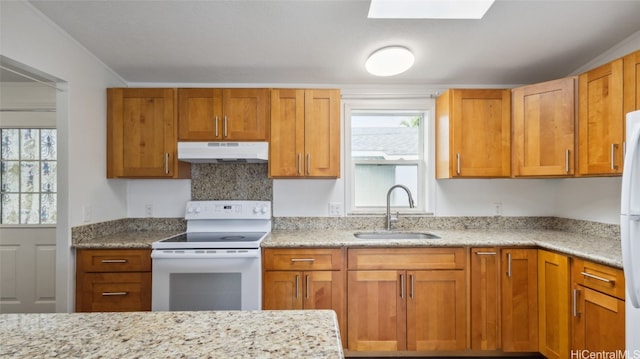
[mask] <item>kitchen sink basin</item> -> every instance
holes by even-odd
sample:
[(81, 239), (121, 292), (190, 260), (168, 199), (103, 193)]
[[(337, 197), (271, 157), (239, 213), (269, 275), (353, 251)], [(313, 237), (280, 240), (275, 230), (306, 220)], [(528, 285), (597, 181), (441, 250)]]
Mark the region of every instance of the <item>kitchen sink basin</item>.
[(359, 232), (354, 234), (355, 237), (360, 239), (381, 240), (404, 240), (427, 239), (438, 239), (442, 238), (432, 233), (418, 232)]

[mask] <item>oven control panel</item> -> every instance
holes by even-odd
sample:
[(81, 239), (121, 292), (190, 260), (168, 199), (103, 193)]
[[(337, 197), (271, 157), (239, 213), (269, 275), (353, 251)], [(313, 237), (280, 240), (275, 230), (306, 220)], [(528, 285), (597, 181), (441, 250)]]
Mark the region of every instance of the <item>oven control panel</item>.
[(187, 201), (185, 219), (189, 220), (194, 219), (271, 219), (271, 201), (225, 201), (218, 200), (214, 201)]

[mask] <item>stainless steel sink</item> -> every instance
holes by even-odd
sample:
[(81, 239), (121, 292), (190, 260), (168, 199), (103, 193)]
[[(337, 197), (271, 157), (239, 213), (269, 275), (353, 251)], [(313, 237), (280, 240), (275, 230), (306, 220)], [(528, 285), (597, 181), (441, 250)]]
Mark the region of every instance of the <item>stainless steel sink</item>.
[(400, 240), (423, 239), (438, 239), (442, 238), (432, 233), (420, 232), (359, 232), (354, 234), (355, 237), (360, 239), (381, 240)]

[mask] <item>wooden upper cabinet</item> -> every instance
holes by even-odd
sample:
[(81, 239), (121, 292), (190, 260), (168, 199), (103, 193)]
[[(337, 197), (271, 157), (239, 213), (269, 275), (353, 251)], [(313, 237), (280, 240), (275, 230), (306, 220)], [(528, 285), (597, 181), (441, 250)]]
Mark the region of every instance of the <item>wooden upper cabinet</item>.
[(623, 59), (618, 59), (582, 74), (579, 77), (579, 171), (580, 175), (613, 175), (622, 173), (624, 130), (623, 95)]
[(637, 110), (640, 110), (640, 50), (623, 57), (624, 85), (624, 114)]
[(294, 178), (299, 177), (336, 178), (340, 177), (340, 90), (324, 89), (271, 89), (271, 131), (269, 169), (269, 175), (273, 178)]
[(473, 178), (492, 177), (509, 177), (511, 173), (511, 153), (510, 149), (511, 135), (511, 91), (496, 89), (449, 89), (436, 99), (436, 178), (452, 178), (469, 177)]
[(179, 141), (267, 141), (269, 136), (269, 89), (226, 89), (190, 88), (178, 90), (179, 104)]
[(575, 106), (576, 102), (575, 93), (576, 77), (571, 77), (518, 88), (512, 90), (513, 112), (512, 121), (513, 131), (512, 154), (514, 177), (535, 176), (573, 176), (575, 167)]
[(109, 88), (107, 92), (107, 178), (184, 178), (190, 175), (190, 166), (177, 160), (176, 100), (175, 89), (157, 88), (146, 88), (142, 89), (128, 88)]

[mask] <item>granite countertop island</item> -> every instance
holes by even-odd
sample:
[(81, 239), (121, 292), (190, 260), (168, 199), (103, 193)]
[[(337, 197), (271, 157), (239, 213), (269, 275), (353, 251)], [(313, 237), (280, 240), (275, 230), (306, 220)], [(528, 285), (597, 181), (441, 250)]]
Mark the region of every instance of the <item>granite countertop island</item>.
[(0, 314), (0, 357), (23, 358), (45, 357), (68, 358), (330, 358), (344, 358), (335, 312), (326, 310), (301, 311), (227, 311), (205, 312), (145, 312), (111, 313)]

